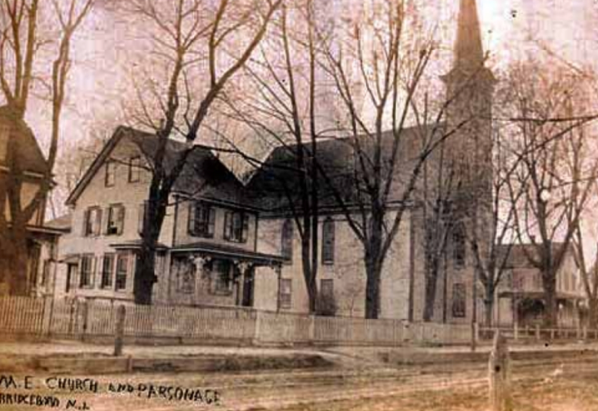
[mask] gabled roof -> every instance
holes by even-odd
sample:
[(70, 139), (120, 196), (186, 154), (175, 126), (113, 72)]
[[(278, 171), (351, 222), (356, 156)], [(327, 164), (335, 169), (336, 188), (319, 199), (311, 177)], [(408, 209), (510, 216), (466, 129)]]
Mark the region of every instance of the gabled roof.
[[(240, 197), (243, 187), (233, 174), (212, 152), (209, 148), (199, 145), (194, 145), (193, 150), (187, 159), (186, 165), (176, 182), (172, 192), (174, 192), (191, 196), (198, 196), (236, 203), (242, 203), (244, 198)], [(110, 159), (114, 149), (124, 138), (136, 144), (148, 160), (152, 158), (158, 146), (157, 135), (127, 127), (119, 126), (89, 167), (67, 199), (66, 204), (73, 205), (103, 164)], [(172, 139), (168, 141), (164, 162), (164, 167), (168, 173), (175, 165), (179, 154), (188, 148), (185, 144)]]
[[(7, 125), (12, 135), (17, 136), (16, 143), (16, 151), (17, 161), (21, 169), (27, 172), (45, 175), (49, 172), (48, 164), (32, 131), (22, 119), (12, 111), (7, 105), (0, 107), (0, 126)], [(0, 145), (5, 147), (8, 141), (8, 136), (4, 133), (0, 133)], [(0, 156), (0, 164), (6, 164), (4, 159)]]
[[(508, 253), (508, 257), (505, 266), (507, 268), (527, 268), (531, 269), (536, 268), (529, 260), (528, 255), (537, 258), (538, 254), (538, 245), (530, 244), (502, 244), (497, 246), (500, 257), (501, 256), (499, 261), (503, 261), (504, 256)], [(564, 244), (559, 242), (554, 242), (552, 244), (553, 254), (559, 251), (563, 248)]]
[[(317, 142), (317, 161), (323, 172), (320, 174), (319, 193), (320, 207), (334, 207), (339, 204), (333, 192), (342, 193), (344, 201), (349, 204), (356, 200), (357, 190), (355, 183), (356, 170), (359, 175), (356, 152), (357, 138), (361, 152), (371, 158), (374, 145), (370, 137), (360, 136), (322, 140)], [(248, 182), (247, 189), (256, 205), (263, 209), (273, 211), (282, 211), (289, 207), (288, 195), (300, 195), (299, 174), (296, 164), (298, 145), (292, 144), (275, 148), (261, 167)], [(423, 134), (432, 132), (433, 126), (404, 128), (401, 132), (401, 142), (398, 150), (390, 196), (390, 201), (399, 201), (406, 182), (410, 178), (413, 164), (419, 158)], [(382, 149), (383, 163), (389, 163), (395, 137), (391, 131), (382, 134)], [(437, 128), (441, 133), (445, 125), (440, 124)], [(303, 148), (310, 151), (310, 144), (306, 143)]]

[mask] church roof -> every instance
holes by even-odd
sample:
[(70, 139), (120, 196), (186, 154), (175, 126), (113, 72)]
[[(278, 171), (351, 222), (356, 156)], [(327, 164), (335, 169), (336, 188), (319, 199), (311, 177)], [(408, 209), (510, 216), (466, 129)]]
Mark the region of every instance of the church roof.
[[(19, 167), (23, 170), (27, 172), (45, 175), (49, 172), (48, 164), (32, 131), (23, 120), (13, 113), (11, 109), (6, 105), (0, 107), (0, 128), (7, 127), (18, 137), (16, 140), (16, 156)], [(0, 165), (4, 165), (8, 166), (6, 158), (6, 150), (8, 142), (8, 134), (0, 131)]]
[[(357, 204), (359, 187), (355, 184), (361, 174), (357, 152), (364, 153), (364, 163), (371, 162), (374, 151), (373, 137), (360, 136), (354, 137), (337, 138), (318, 141), (316, 155), (319, 172), (319, 205), (322, 210), (338, 207), (339, 203), (336, 196), (341, 193), (345, 204)], [(291, 199), (295, 204), (301, 192), (300, 173), (296, 164), (299, 145), (291, 144), (275, 148), (263, 165), (253, 176), (247, 185), (248, 192), (252, 202), (259, 208), (271, 211), (287, 211), (291, 205)], [(421, 151), (421, 145), (424, 137), (429, 137), (434, 127), (413, 127), (402, 130), (389, 198), (389, 202), (400, 201), (403, 191)], [(381, 145), (382, 161), (385, 165), (390, 163), (395, 136), (391, 131), (383, 133)], [(443, 124), (435, 128), (440, 131), (445, 129)], [(303, 149), (309, 151), (309, 143)]]
[[(531, 244), (502, 244), (497, 247), (501, 257), (498, 261), (502, 261), (507, 255), (507, 260), (505, 266), (507, 268), (525, 268), (532, 269), (536, 268), (529, 259), (529, 256), (536, 259), (538, 256), (538, 249), (539, 245)], [(556, 253), (563, 248), (564, 244), (559, 242), (553, 242), (552, 247), (553, 253)]]

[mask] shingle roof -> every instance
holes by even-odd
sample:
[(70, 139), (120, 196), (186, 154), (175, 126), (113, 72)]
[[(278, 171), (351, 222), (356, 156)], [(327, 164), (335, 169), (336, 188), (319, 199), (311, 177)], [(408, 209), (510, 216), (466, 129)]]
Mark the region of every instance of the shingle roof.
[[(7, 125), (11, 131), (11, 134), (18, 136), (17, 140), (16, 151), (17, 160), (20, 168), (25, 171), (41, 174), (48, 174), (48, 164), (34, 135), (32, 131), (27, 125), (24, 120), (20, 119), (7, 105), (0, 107), (0, 125)], [(4, 145), (7, 143), (8, 135), (4, 133), (0, 133), (0, 145)], [(0, 164), (4, 160), (0, 158)]]

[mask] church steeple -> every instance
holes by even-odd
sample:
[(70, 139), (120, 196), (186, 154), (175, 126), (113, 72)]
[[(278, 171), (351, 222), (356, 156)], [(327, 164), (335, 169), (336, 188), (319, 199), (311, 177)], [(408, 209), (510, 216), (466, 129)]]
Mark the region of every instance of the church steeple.
[(458, 19), (457, 36), (454, 48), (454, 67), (458, 66), (464, 68), (469, 67), (478, 67), (484, 64), (484, 54), (480, 26), (477, 9), (476, 0), (461, 0)]

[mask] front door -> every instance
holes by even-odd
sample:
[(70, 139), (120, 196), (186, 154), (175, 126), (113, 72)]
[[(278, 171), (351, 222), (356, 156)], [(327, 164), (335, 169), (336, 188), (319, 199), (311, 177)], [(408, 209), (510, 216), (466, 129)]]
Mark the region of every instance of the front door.
[(254, 289), (254, 270), (249, 268), (243, 276), (243, 289), (242, 302), (242, 306), (247, 307), (253, 307)]

